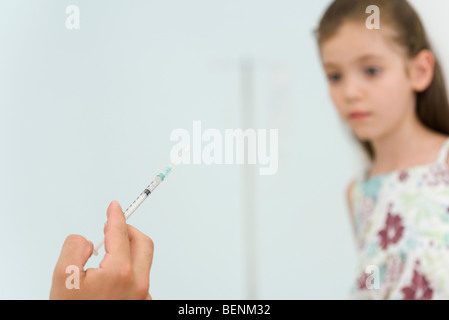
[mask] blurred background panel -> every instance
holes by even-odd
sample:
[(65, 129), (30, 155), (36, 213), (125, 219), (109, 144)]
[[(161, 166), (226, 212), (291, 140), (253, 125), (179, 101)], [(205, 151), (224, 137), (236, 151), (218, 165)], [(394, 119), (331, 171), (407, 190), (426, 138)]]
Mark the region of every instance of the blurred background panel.
[[(355, 248), (345, 200), (345, 187), (363, 165), (363, 158), (330, 102), (313, 32), (329, 1), (265, 0), (212, 1), (208, 0), (170, 1), (0, 0), (0, 212), (2, 231), (0, 235), (0, 299), (48, 299), (53, 269), (66, 236), (73, 233), (82, 235), (95, 243), (101, 240), (107, 207), (114, 198), (126, 208), (168, 162), (171, 148), (170, 132), (181, 127), (192, 133), (194, 121), (201, 121), (202, 129), (246, 129), (246, 123), (257, 129), (279, 129), (277, 174), (261, 177), (258, 165), (184, 165), (179, 167), (138, 210), (128, 222), (150, 236), (156, 244), (150, 288), (153, 299), (344, 299), (350, 287), (356, 265)], [(443, 40), (446, 13), (441, 2), (412, 1), (422, 14), (443, 58), (448, 49)], [(68, 30), (65, 24), (69, 4), (80, 8), (80, 30)], [(86, 267), (97, 267), (101, 257), (93, 257)]]

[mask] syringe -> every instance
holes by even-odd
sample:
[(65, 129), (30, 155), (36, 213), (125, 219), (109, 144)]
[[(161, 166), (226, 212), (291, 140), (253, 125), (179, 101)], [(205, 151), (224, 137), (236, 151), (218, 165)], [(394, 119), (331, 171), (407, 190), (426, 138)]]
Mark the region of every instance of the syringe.
[[(191, 147), (187, 146), (181, 152), (178, 158), (172, 162), (160, 172), (150, 184), (145, 189), (131, 205), (125, 210), (124, 214), (126, 221), (130, 217), (143, 202), (156, 188), (168, 175), (173, 169), (177, 165), (181, 162), (183, 157), (189, 152), (190, 148)], [(94, 247), (93, 252), (94, 255), (97, 256), (99, 250), (104, 244), (104, 239)]]

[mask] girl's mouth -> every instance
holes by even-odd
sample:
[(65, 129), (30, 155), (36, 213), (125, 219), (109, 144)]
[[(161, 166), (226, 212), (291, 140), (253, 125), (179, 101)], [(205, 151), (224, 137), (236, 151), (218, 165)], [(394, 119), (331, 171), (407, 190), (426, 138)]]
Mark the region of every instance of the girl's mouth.
[(360, 120), (365, 119), (371, 115), (370, 113), (366, 112), (353, 112), (351, 113), (350, 114), (350, 119), (353, 120)]

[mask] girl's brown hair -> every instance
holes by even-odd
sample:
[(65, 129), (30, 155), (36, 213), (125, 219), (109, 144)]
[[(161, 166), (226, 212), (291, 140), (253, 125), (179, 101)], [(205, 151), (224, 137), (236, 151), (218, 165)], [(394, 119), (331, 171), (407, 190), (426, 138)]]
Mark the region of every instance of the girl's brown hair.
[[(430, 50), (434, 54), (422, 23), (417, 13), (406, 0), (334, 0), (323, 15), (315, 33), (319, 47), (325, 41), (333, 36), (343, 24), (348, 21), (358, 21), (364, 23), (369, 16), (366, 12), (366, 8), (371, 5), (376, 5), (380, 10), (381, 29), (385, 24), (391, 27), (396, 31), (396, 35), (393, 40), (405, 49), (409, 58), (414, 58), (424, 49)], [(442, 70), (437, 58), (435, 58), (435, 66), (433, 79), (430, 85), (425, 91), (416, 93), (416, 111), (418, 118), (422, 124), (434, 131), (447, 135), (449, 135), (449, 105), (445, 82)], [(362, 141), (353, 136), (361, 145), (371, 161), (375, 158), (374, 151), (371, 145), (368, 141)]]

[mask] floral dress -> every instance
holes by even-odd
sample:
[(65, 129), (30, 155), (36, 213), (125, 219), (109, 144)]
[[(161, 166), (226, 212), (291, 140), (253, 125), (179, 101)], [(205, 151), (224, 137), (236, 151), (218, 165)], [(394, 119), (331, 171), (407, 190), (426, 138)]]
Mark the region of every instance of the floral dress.
[(359, 175), (351, 191), (350, 198), (355, 218), (355, 233), (360, 262), (355, 281), (348, 298), (356, 299), (449, 299), (449, 169), (446, 162), (449, 150), (449, 138), (441, 148), (436, 162), (426, 165), (417, 166), (367, 178), (368, 170), (366, 169)]

